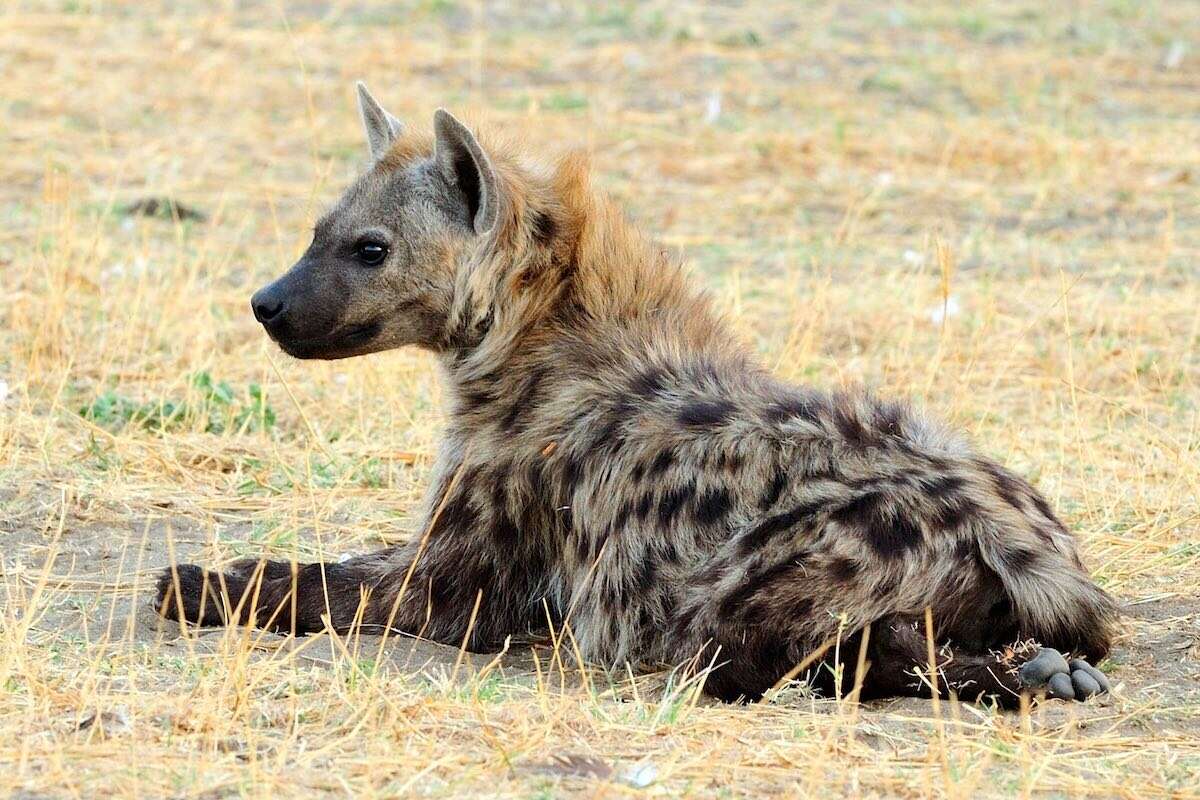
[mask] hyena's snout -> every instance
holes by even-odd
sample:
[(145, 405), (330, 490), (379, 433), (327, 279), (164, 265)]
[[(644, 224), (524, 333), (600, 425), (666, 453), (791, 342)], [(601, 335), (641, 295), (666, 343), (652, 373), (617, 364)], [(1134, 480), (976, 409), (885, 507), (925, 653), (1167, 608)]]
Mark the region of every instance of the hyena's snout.
[(282, 276), (255, 292), (251, 299), (251, 311), (271, 338), (288, 354), (301, 359), (333, 359), (360, 355), (377, 349), (374, 344), (382, 327), (382, 322), (374, 318), (360, 323), (347, 314), (346, 299), (357, 295), (338, 283), (326, 279), (307, 262), (302, 261)]
[(251, 307), (255, 318), (267, 331), (272, 337), (278, 339), (283, 330), (287, 308), (287, 295), (279, 281), (275, 281), (261, 288), (255, 292), (251, 299)]
[(320, 338), (326, 335), (331, 327), (329, 316), (330, 308), (314, 303), (302, 269), (293, 266), (291, 270), (255, 292), (251, 299), (251, 308), (255, 318), (263, 327), (270, 337), (288, 351), (301, 342)]

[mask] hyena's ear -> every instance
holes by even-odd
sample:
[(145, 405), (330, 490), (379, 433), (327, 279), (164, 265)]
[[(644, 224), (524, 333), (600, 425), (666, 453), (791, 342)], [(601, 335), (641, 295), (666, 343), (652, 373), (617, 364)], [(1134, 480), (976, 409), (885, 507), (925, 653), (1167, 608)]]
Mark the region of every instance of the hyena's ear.
[(378, 160), (389, 148), (391, 144), (402, 132), (403, 124), (383, 108), (369, 92), (362, 80), (356, 83), (360, 113), (367, 137), (369, 154), (373, 160)]
[(490, 160), (475, 136), (465, 125), (444, 109), (437, 109), (434, 117), (435, 139), (435, 157), (440, 169), (452, 185), (459, 189), (466, 204), (467, 216), (477, 234), (486, 234), (492, 230), (498, 218), (500, 198), (497, 176)]

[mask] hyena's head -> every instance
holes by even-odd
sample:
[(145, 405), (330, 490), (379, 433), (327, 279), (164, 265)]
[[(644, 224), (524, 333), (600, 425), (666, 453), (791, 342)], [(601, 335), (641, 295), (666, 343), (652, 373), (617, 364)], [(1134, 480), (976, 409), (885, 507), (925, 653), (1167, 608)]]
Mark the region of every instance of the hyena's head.
[(498, 220), (497, 173), (472, 132), (443, 109), (435, 114), (433, 140), (402, 135), (403, 126), (359, 84), (359, 104), (373, 164), (316, 224), (312, 241), (302, 257), (281, 277), (254, 293), (251, 303), (255, 317), (288, 354), (301, 358), (337, 359), (409, 345), (437, 348), (444, 342), (453, 299), (457, 266), (464, 254), (490, 235)]

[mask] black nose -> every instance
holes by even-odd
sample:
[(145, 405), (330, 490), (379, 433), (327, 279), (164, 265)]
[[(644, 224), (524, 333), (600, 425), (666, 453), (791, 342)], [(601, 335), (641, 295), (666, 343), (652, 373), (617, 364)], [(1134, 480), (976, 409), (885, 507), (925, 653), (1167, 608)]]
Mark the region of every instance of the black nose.
[(283, 299), (277, 296), (271, 291), (272, 287), (268, 286), (254, 294), (251, 300), (251, 305), (255, 317), (261, 324), (266, 324), (280, 316), (285, 306)]

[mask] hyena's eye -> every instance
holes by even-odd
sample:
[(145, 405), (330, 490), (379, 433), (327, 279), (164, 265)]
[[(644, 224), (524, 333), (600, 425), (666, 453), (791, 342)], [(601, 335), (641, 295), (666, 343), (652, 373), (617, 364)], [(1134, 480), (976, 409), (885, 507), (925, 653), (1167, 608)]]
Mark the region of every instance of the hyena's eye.
[(378, 242), (370, 241), (365, 241), (357, 244), (354, 251), (354, 255), (356, 259), (365, 265), (370, 266), (377, 266), (383, 263), (388, 254), (388, 250), (387, 246)]

